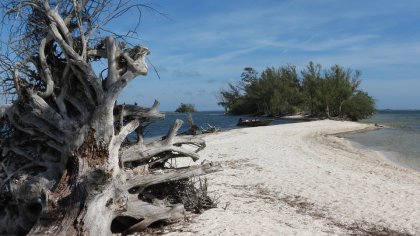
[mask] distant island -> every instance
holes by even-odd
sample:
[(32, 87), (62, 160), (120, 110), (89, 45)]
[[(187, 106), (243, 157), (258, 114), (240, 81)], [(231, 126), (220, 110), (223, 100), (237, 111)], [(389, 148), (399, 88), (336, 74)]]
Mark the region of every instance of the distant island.
[(332, 66), (328, 69), (323, 69), (321, 65), (311, 62), (299, 73), (295, 66), (291, 65), (276, 67), (268, 67), (260, 75), (253, 67), (246, 67), (241, 75), (241, 80), (236, 83), (228, 83), (229, 88), (220, 90), (218, 105), (222, 106), (227, 114), (240, 115), (245, 114), (264, 115), (274, 117), (289, 115), (302, 114), (309, 117), (347, 120), (351, 120), (355, 121), (369, 117), (376, 111), (375, 104), (375, 100), (364, 91), (359, 88), (361, 81), (359, 78), (361, 74), (359, 70), (354, 70), (337, 65)]
[(177, 112), (182, 113), (193, 112), (197, 112), (197, 110), (196, 110), (194, 105), (193, 104), (189, 104), (181, 103), (179, 107), (174, 111)]

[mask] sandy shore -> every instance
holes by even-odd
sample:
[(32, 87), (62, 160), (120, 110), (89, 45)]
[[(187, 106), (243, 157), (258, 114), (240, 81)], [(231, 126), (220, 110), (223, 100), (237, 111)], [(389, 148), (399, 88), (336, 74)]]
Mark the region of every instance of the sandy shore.
[(329, 134), (371, 128), (368, 124), (324, 120), (320, 121), (263, 127), (240, 129), (206, 136), (207, 148), (201, 152), (201, 160), (221, 162), (225, 171), (208, 175), (211, 193), (220, 197), (218, 208), (212, 209), (192, 218), (190, 222), (184, 224), (168, 235), (334, 235), (363, 234), (382, 231), (387, 234), (401, 232), (420, 235), (420, 172), (406, 169), (396, 166), (384, 159), (378, 152), (356, 149), (346, 140)]

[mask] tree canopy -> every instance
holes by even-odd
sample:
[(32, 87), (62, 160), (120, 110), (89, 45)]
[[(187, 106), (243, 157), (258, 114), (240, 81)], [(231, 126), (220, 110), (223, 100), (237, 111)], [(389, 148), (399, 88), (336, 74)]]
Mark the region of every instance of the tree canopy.
[(177, 109), (176, 108), (175, 112), (184, 113), (191, 112), (195, 112), (198, 110), (196, 110), (194, 105), (193, 104), (189, 104), (181, 103)]
[(335, 65), (324, 71), (321, 65), (310, 62), (299, 74), (294, 65), (281, 66), (278, 68), (272, 67), (266, 68), (259, 76), (256, 70), (250, 67), (246, 67), (241, 75), (241, 80), (236, 84), (229, 83), (227, 88), (220, 91), (218, 104), (224, 107), (226, 112), (232, 114), (254, 114), (274, 116), (280, 116), (294, 114), (298, 112), (305, 113), (313, 117), (324, 117), (331, 118), (335, 117), (356, 120), (365, 118), (371, 115), (375, 112), (375, 103), (374, 99), (364, 92), (359, 89), (361, 72), (350, 69), (346, 69), (339, 65)]

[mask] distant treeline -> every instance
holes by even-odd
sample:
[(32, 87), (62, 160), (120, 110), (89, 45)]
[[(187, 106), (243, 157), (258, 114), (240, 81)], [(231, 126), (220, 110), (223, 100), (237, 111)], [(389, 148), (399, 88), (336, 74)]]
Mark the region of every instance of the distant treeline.
[(292, 115), (298, 113), (303, 113), (313, 117), (328, 118), (338, 118), (356, 120), (365, 118), (371, 115), (375, 112), (375, 100), (365, 92), (359, 89), (361, 81), (359, 78), (361, 74), (359, 70), (346, 69), (338, 65), (333, 66), (329, 69), (323, 70), (321, 65), (310, 62), (299, 74), (296, 70), (296, 67), (291, 65), (285, 66), (267, 68), (260, 75), (256, 70), (251, 67), (246, 67), (241, 75), (241, 79), (237, 84), (229, 83), (227, 89), (220, 90), (218, 105), (223, 106), (227, 113), (236, 115), (249, 114), (276, 116)]

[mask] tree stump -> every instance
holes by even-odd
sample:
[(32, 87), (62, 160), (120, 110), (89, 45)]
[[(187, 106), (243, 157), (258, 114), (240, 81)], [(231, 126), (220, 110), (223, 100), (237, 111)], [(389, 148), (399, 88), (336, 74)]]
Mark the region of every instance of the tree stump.
[[(200, 138), (176, 136), (183, 121), (175, 121), (165, 138), (146, 144), (143, 140), (142, 130), (148, 123), (165, 118), (158, 110), (159, 102), (155, 101), (151, 109), (133, 105), (118, 105), (116, 101), (122, 90), (136, 77), (147, 75), (148, 69), (145, 59), (150, 52), (143, 46), (125, 47), (124, 43), (118, 44), (113, 37), (91, 38), (108, 2), (96, 1), (60, 1), (60, 5), (54, 5), (48, 1), (30, 0), (24, 1), (10, 1), (3, 5), (6, 16), (22, 20), (24, 26), (20, 32), (25, 37), (20, 43), (23, 52), (13, 59), (3, 54), (1, 60), (3, 86), (14, 96), (13, 102), (0, 108), (1, 125), (0, 138), (1, 145), (0, 170), (0, 234), (17, 235), (23, 234), (38, 235), (112, 235), (111, 226), (118, 224), (119, 232), (131, 233), (143, 230), (154, 222), (167, 219), (175, 219), (184, 217), (184, 207), (180, 205), (163, 205), (144, 201), (139, 197), (143, 191), (158, 184), (206, 174), (221, 170), (220, 165), (206, 164), (177, 169), (153, 164), (180, 157), (189, 157), (196, 161), (199, 157), (197, 153), (205, 147), (205, 142)], [(94, 71), (91, 63), (98, 60), (107, 61), (107, 74), (101, 78)], [(111, 18), (123, 13), (127, 4), (117, 8)], [(127, 135), (136, 135), (136, 141), (128, 141)], [(131, 7), (140, 6), (134, 2)]]

